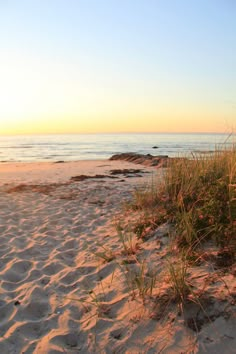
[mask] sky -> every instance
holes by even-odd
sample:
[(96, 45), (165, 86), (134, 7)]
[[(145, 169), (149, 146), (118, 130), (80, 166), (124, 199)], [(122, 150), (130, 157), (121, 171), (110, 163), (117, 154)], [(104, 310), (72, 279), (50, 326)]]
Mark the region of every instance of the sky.
[(141, 132), (227, 132), (236, 128), (236, 0), (32, 0), (0, 0), (0, 134), (55, 133)]

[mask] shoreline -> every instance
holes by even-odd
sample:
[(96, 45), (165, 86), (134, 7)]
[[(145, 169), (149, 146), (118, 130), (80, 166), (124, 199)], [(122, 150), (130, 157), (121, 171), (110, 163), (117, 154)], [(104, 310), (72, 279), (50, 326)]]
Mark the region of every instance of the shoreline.
[[(217, 134), (194, 134), (188, 133), (184, 134), (166, 133), (142, 134), (142, 140), (139, 134), (131, 134), (109, 135), (94, 134), (92, 135), (59, 135), (19, 136), (12, 136), (5, 139), (0, 139), (0, 161), (17, 162), (17, 161), (26, 162), (40, 161), (48, 162), (60, 160), (76, 160), (99, 159), (107, 159), (114, 154), (120, 153), (133, 152), (144, 154), (150, 154), (167, 155), (171, 157), (186, 156), (191, 156), (192, 152), (198, 150), (202, 151), (215, 149), (216, 145), (221, 145), (231, 133)], [(230, 137), (230, 142), (234, 139)]]
[(147, 167), (129, 162), (123, 161), (99, 160), (81, 160), (78, 161), (58, 163), (52, 162), (36, 162), (0, 163), (0, 185), (8, 183), (18, 184), (23, 183), (62, 183), (68, 181), (73, 177), (77, 175), (85, 175), (92, 176), (99, 174), (109, 177), (110, 171), (114, 169), (140, 169), (151, 173), (157, 170), (152, 167)]

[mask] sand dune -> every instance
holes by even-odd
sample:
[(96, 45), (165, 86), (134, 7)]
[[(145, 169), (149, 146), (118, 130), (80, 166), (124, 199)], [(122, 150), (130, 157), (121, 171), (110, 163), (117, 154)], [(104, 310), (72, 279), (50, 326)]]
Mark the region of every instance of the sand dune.
[[(153, 174), (144, 174), (140, 177), (129, 178), (121, 176), (116, 180), (106, 178), (73, 182), (70, 178), (78, 174), (94, 175), (98, 173), (109, 175), (110, 168), (135, 168), (131, 163), (112, 161), (95, 161), (59, 164), (1, 164), (0, 175), (0, 277), (1, 282), (0, 305), (0, 353), (7, 353), (141, 353), (233, 353), (236, 347), (235, 332), (235, 316), (226, 324), (227, 319), (220, 316), (216, 322), (208, 324), (200, 334), (200, 341), (196, 342), (197, 337), (195, 332), (184, 326), (182, 318), (171, 312), (165, 318), (159, 319), (155, 318), (148, 302), (144, 306), (143, 299), (139, 296), (133, 296), (128, 283), (125, 264), (121, 243), (117, 235), (116, 224), (131, 224), (138, 215), (133, 215), (122, 207), (122, 203), (131, 199), (134, 188), (139, 184), (152, 182)], [(168, 253), (166, 235), (168, 225), (163, 225), (155, 234), (146, 245), (140, 245), (138, 254), (129, 256), (129, 271), (132, 267), (135, 275), (142, 258), (150, 265), (154, 265), (160, 276), (165, 271), (162, 258)], [(236, 288), (233, 274), (228, 280), (232, 291)], [(145, 171), (156, 171), (146, 167)]]

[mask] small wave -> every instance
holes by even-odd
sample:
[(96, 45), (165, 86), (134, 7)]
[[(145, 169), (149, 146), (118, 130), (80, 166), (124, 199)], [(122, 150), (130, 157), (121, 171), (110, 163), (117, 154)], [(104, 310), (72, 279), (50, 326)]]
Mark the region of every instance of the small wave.
[(20, 145), (18, 146), (0, 146), (0, 149), (25, 149), (32, 148), (35, 146), (31, 145)]

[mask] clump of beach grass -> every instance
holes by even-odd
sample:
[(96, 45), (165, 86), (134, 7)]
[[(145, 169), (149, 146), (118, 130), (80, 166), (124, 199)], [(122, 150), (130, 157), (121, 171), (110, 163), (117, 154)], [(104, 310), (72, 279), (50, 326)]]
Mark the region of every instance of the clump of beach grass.
[(134, 284), (134, 289), (135, 287), (138, 291), (139, 295), (142, 299), (144, 303), (146, 297), (148, 296), (152, 296), (153, 290), (155, 286), (157, 278), (155, 273), (154, 270), (149, 267), (146, 261), (141, 261), (143, 262), (138, 263), (138, 268), (135, 274), (135, 276), (133, 280)]
[(183, 260), (182, 260), (175, 264), (171, 262), (168, 262), (168, 270), (172, 293), (173, 291), (173, 300), (175, 301), (183, 304), (185, 301), (190, 292), (190, 285), (188, 284), (187, 277), (187, 271), (188, 269), (187, 262)]
[(118, 236), (123, 248), (122, 253), (126, 255), (135, 255), (139, 249), (139, 244), (137, 240), (135, 235), (132, 232), (128, 231), (128, 232), (117, 229), (118, 233)]
[(169, 221), (175, 225), (176, 233), (176, 241), (181, 248), (194, 248), (199, 245), (204, 241), (212, 239), (218, 246), (225, 247), (235, 247), (236, 211), (236, 148), (234, 144), (230, 149), (216, 150), (210, 154), (193, 154), (190, 159), (184, 158), (179, 158), (169, 159), (169, 164), (164, 174), (163, 183), (158, 182), (155, 190), (153, 185), (147, 190), (136, 191), (132, 207), (141, 210), (145, 210), (149, 217), (145, 216), (143, 224), (138, 225), (137, 232), (142, 235), (146, 225), (151, 224), (157, 225), (164, 221)]
[(182, 159), (174, 159), (166, 171), (164, 183), (161, 192), (166, 194), (165, 204), (167, 213), (176, 226), (179, 245), (191, 247), (195, 244), (207, 239), (212, 239), (219, 245), (223, 247), (233, 245), (235, 240), (236, 204), (236, 150), (234, 146), (231, 150), (217, 151), (209, 156), (203, 155), (193, 155), (192, 160)]

